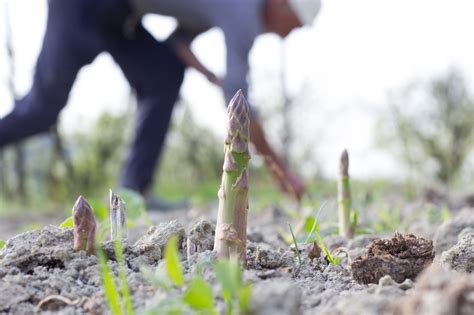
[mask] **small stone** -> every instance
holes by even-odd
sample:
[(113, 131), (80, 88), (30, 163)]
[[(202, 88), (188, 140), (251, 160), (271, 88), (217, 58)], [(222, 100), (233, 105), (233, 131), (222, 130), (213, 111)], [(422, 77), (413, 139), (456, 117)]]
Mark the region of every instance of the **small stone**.
[(380, 277), (379, 284), (381, 286), (390, 286), (395, 284), (395, 281), (389, 276), (391, 275), (386, 275), (381, 278)]
[(410, 279), (405, 279), (405, 281), (403, 281), (400, 285), (399, 283), (399, 288), (402, 290), (406, 291), (413, 288), (414, 286), (414, 282)]
[(178, 237), (178, 244), (181, 245), (185, 236), (185, 231), (182, 225), (175, 220), (168, 223), (161, 223), (157, 226), (150, 227), (146, 235), (139, 239), (130, 249), (136, 256), (142, 255), (147, 256), (149, 263), (150, 264), (154, 263), (161, 259), (163, 253), (166, 245), (173, 235)]
[(459, 241), (455, 246), (441, 254), (440, 263), (454, 270), (472, 273), (474, 270), (474, 232), (471, 228), (467, 228), (462, 231), (459, 235)]
[(214, 242), (216, 225), (212, 222), (204, 220), (201, 220), (194, 225), (191, 230), (188, 237), (187, 242), (187, 255), (188, 261), (192, 255), (206, 251), (212, 251), (214, 246)]

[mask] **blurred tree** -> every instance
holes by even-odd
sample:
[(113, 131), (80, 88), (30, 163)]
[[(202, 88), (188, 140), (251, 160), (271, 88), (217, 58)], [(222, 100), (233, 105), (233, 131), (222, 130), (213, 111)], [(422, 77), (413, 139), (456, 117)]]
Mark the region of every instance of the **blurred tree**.
[(379, 143), (384, 146), (397, 150), (410, 170), (426, 180), (430, 180), (434, 178), (444, 185), (450, 185), (458, 178), (465, 161), (471, 152), (474, 141), (474, 98), (466, 86), (465, 79), (457, 69), (452, 68), (445, 74), (428, 82), (417, 82), (410, 85), (396, 94), (390, 96), (391, 104), (388, 111), (382, 115), (379, 128), (380, 132)]
[(97, 196), (98, 191), (103, 192), (116, 185), (116, 181), (126, 150), (126, 140), (130, 132), (131, 120), (131, 115), (127, 110), (122, 113), (113, 115), (107, 112), (103, 113), (89, 130), (78, 132), (68, 138), (69, 146), (71, 149), (71, 158), (73, 178), (68, 178), (62, 177), (60, 182), (73, 182), (74, 191), (72, 193), (78, 194), (79, 193), (93, 196)]

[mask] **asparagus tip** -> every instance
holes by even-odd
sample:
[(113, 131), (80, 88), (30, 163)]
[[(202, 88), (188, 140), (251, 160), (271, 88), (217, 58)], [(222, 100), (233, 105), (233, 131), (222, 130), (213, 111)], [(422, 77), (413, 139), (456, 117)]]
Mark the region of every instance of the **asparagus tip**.
[(73, 232), (74, 238), (74, 251), (87, 250), (88, 254), (92, 254), (94, 249), (95, 237), (96, 223), (92, 208), (84, 197), (81, 194), (76, 201), (74, 205), (72, 210), (73, 214), (74, 228)]
[(349, 161), (349, 157), (347, 149), (345, 149), (342, 153), (340, 159), (340, 171), (341, 175), (346, 176), (348, 176)]

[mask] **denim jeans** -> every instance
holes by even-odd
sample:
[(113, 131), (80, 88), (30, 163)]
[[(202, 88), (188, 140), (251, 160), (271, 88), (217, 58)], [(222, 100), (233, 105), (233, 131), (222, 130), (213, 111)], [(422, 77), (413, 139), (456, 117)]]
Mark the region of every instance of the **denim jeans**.
[(32, 87), (28, 94), (16, 102), (13, 111), (0, 120), (0, 148), (29, 136), (48, 131), (56, 121), (60, 112), (67, 103), (68, 97), (79, 70), (84, 66), (91, 63), (99, 53), (107, 51), (120, 67), (131, 86), (137, 92), (138, 106), (136, 113), (134, 137), (121, 174), (120, 185), (142, 192), (150, 185), (169, 124), (173, 107), (177, 99), (184, 74), (184, 66), (167, 44), (156, 40), (139, 23), (132, 34), (124, 31), (124, 22), (131, 13), (127, 0), (48, 0), (48, 20), (41, 50), (36, 66)]

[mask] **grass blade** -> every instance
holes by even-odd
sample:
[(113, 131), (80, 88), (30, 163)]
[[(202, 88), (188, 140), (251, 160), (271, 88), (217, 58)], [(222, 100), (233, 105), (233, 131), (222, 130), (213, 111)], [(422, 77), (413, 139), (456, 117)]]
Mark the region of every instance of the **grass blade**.
[(178, 246), (177, 237), (173, 235), (170, 239), (165, 249), (165, 264), (168, 275), (175, 285), (180, 286), (184, 284), (184, 278), (181, 264), (178, 250)]
[(116, 257), (119, 268), (119, 279), (121, 292), (123, 301), (127, 315), (134, 315), (133, 305), (128, 285), (125, 268), (125, 261), (123, 255), (123, 251), (122, 246), (120, 240), (116, 240), (114, 243)]
[(99, 259), (101, 270), (104, 291), (110, 310), (113, 315), (122, 315), (123, 313), (121, 308), (119, 291), (117, 289), (115, 281), (112, 273), (107, 263), (107, 260), (104, 253), (102, 251), (98, 251)]
[(288, 224), (292, 237), (295, 247), (295, 248), (297, 255), (300, 267), (302, 264), (301, 255), (299, 250), (295, 236), (293, 230), (291, 226), (291, 224)]

